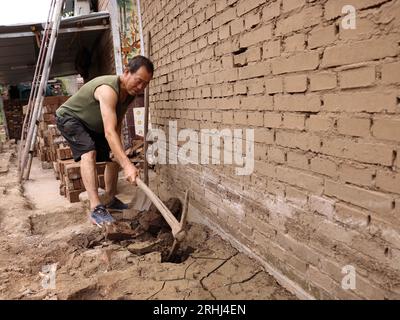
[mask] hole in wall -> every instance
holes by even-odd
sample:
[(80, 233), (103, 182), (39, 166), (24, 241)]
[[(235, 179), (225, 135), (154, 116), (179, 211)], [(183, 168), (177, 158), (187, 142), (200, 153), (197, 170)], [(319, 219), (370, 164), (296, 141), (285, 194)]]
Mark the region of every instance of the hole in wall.
[(367, 225), (370, 225), (371, 223), (371, 215), (368, 215), (367, 220)]
[(248, 48), (247, 47), (245, 48), (240, 48), (236, 51), (232, 52), (233, 55), (238, 55), (243, 53), (247, 51)]
[(340, 27), (338, 23), (336, 23), (335, 26), (335, 35), (339, 34), (340, 30)]
[(387, 258), (390, 254), (390, 250), (387, 246), (387, 249), (386, 247), (384, 253)]

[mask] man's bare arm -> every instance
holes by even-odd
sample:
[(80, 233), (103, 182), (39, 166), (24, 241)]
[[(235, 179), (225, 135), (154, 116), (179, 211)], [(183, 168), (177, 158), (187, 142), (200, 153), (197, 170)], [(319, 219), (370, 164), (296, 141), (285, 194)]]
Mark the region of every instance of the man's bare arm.
[(115, 91), (107, 85), (104, 85), (97, 88), (94, 96), (100, 103), (100, 107), (103, 121), (105, 136), (114, 155), (117, 161), (123, 169), (129, 182), (134, 182), (137, 174), (137, 170), (126, 155), (123, 148), (120, 135), (121, 126), (117, 122), (116, 108), (118, 100), (118, 97)]

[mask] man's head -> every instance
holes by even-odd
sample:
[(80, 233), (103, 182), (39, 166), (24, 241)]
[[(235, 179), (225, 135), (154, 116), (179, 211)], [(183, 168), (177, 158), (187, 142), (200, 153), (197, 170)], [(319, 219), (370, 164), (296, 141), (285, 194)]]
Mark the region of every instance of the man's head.
[(123, 77), (122, 76), (124, 86), (130, 95), (135, 95), (143, 93), (153, 76), (154, 71), (154, 67), (152, 62), (148, 58), (138, 55), (140, 56), (136, 56), (130, 60), (127, 67), (124, 72)]

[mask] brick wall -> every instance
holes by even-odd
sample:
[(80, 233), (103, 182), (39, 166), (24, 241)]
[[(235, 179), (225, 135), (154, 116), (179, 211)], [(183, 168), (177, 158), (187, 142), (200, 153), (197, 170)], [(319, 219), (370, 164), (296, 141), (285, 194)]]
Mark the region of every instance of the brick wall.
[[(184, 190), (190, 187), (192, 191), (190, 212), (198, 215), (249, 253), (261, 259), (272, 273), (294, 291), (320, 299), (369, 299), (400, 298), (400, 113), (399, 98), (400, 70), (399, 46), (400, 34), (400, 1), (376, 0), (275, 0), (184, 0), (142, 0), (144, 29), (152, 31), (152, 55), (156, 68), (155, 77), (151, 85), (151, 114), (153, 126), (167, 129), (168, 120), (178, 120), (178, 128), (253, 128), (255, 132), (255, 172), (250, 176), (236, 176), (232, 166), (212, 165), (158, 165), (157, 187), (162, 195), (174, 194), (183, 197)], [(356, 10), (356, 30), (344, 30), (341, 25), (341, 7), (352, 3)], [(344, 275), (341, 268), (352, 265), (356, 271), (356, 289), (344, 290), (341, 285)]]

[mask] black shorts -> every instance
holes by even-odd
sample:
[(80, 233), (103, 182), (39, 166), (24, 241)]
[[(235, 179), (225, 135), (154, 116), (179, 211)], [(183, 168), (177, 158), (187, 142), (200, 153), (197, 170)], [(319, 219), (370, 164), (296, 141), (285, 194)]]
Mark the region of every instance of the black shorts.
[(67, 141), (72, 151), (73, 157), (76, 162), (80, 161), (83, 154), (92, 151), (96, 151), (96, 162), (111, 162), (110, 155), (110, 148), (108, 142), (103, 134), (97, 133), (91, 130), (79, 119), (66, 114), (61, 117), (56, 116), (56, 120), (57, 126), (62, 135)]

